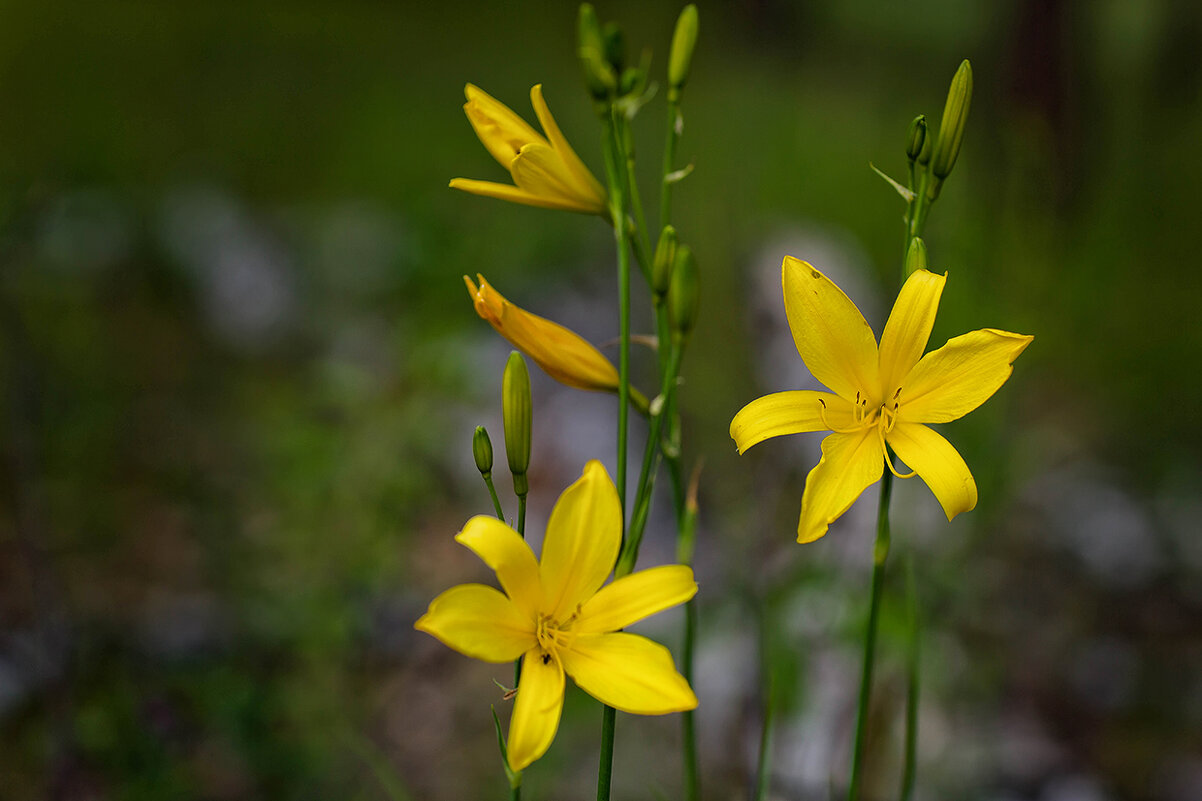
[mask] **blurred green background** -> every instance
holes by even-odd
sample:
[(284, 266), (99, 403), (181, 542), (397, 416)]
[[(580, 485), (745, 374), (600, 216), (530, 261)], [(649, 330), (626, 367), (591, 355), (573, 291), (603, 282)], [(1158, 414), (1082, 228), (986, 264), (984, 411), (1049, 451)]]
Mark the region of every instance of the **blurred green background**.
[[(469, 661), (411, 628), (438, 591), (489, 575), (450, 537), (489, 502), (469, 459), (472, 426), (487, 422), (500, 449), (499, 388), (506, 347), (472, 311), (459, 276), (479, 271), (512, 300), (605, 342), (617, 333), (611, 234), (597, 219), (508, 205), (448, 190), (450, 177), (505, 179), (462, 117), (462, 84), (473, 81), (529, 119), (528, 88), (538, 82), (576, 150), (600, 174), (600, 134), (574, 60), (574, 3), (152, 2), (0, 3), (0, 699), (0, 797), (7, 799), (462, 799), (504, 795), (489, 713), (508, 671)], [(905, 681), (903, 563), (913, 561), (925, 626), (918, 798), (1185, 801), (1202, 797), (1202, 339), (1197, 248), (1202, 177), (1202, 7), (1190, 2), (746, 0), (701, 6), (701, 38), (685, 100), (680, 162), (697, 168), (677, 189), (673, 221), (698, 255), (704, 278), (701, 322), (685, 366), (686, 461), (701, 459), (699, 717), (706, 798), (741, 797), (754, 764), (765, 668), (787, 688), (775, 747), (774, 798), (819, 800), (844, 781), (867, 587), (874, 490), (816, 545), (792, 542), (804, 477), (817, 458), (817, 435), (771, 441), (738, 458), (726, 429), (746, 401), (807, 380), (783, 325), (778, 268), (786, 252), (829, 270), (880, 328), (900, 272), (902, 203), (867, 164), (902, 178), (905, 128), (920, 111), (937, 121), (955, 65), (970, 57), (976, 86), (964, 150), (926, 229), (932, 268), (951, 272), (932, 343), (986, 325), (1036, 335), (1010, 382), (986, 407), (943, 431), (967, 458), (982, 491), (978, 509), (948, 525), (919, 481), (900, 485), (867, 782), (872, 799), (894, 797)], [(613, 399), (565, 390), (536, 374), (532, 530), (590, 456), (612, 463)], [(556, 744), (527, 777), (526, 799), (591, 798), (600, 708), (573, 689)], [(621, 798), (677, 797), (676, 720), (619, 718), (616, 789)], [(634, 52), (650, 45), (659, 81), (677, 6), (616, 1), (598, 4), (601, 18), (620, 20)], [(661, 154), (663, 92), (635, 120), (648, 198)], [(671, 561), (670, 526), (653, 519), (646, 561)], [(681, 618), (669, 612), (644, 630), (674, 646)], [(759, 612), (775, 623), (766, 649), (753, 633)]]

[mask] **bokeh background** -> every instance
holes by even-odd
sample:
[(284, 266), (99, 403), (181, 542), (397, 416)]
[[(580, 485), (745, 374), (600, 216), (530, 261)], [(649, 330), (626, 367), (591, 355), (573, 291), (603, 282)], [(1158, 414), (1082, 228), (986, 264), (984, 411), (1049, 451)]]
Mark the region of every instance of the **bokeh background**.
[[(574, 60), (575, 4), (279, 0), (197, 3), (0, 3), (0, 797), (7, 799), (466, 799), (504, 796), (490, 713), (509, 670), (471, 662), (411, 628), (436, 592), (489, 575), (451, 537), (469, 516), (491, 508), (469, 456), (472, 427), (488, 424), (500, 449), (499, 383), (507, 346), (473, 313), (459, 276), (482, 271), (508, 297), (604, 343), (617, 334), (611, 233), (597, 219), (507, 205), (448, 190), (450, 177), (504, 178), (462, 117), (462, 84), (473, 81), (531, 119), (526, 93), (537, 81), (577, 151), (600, 174), (600, 134)], [(1035, 334), (1010, 383), (977, 413), (943, 428), (974, 469), (981, 505), (949, 525), (920, 481), (898, 485), (867, 786), (872, 799), (895, 798), (905, 678), (904, 564), (912, 562), (924, 627), (918, 798), (1061, 801), (1202, 799), (1202, 339), (1198, 250), (1202, 178), (1202, 6), (1181, 1), (745, 0), (701, 5), (701, 38), (685, 100), (680, 160), (697, 168), (677, 189), (673, 220), (698, 255), (704, 279), (702, 318), (684, 368), (685, 461), (702, 460), (698, 687), (705, 798), (742, 798), (751, 778), (767, 673), (783, 688), (774, 748), (773, 798), (824, 799), (844, 781), (867, 593), (874, 490), (817, 544), (798, 547), (792, 537), (805, 474), (817, 459), (817, 435), (770, 441), (737, 458), (726, 431), (733, 412), (761, 393), (810, 385), (784, 326), (778, 268), (785, 253), (814, 261), (845, 287), (879, 329), (900, 275), (902, 203), (867, 164), (902, 177), (905, 128), (917, 112), (938, 120), (949, 79), (962, 57), (973, 60), (976, 89), (963, 153), (926, 230), (933, 268), (951, 272), (932, 343), (984, 325)], [(536, 433), (530, 530), (540, 532), (551, 503), (592, 456), (613, 467), (614, 399), (563, 389), (535, 371)], [(600, 709), (573, 688), (555, 746), (527, 776), (526, 799), (591, 798)], [(677, 718), (619, 718), (617, 797), (675, 798), (680, 789)], [(601, 18), (620, 20), (634, 51), (651, 46), (659, 81), (677, 6), (602, 1)], [(662, 91), (636, 121), (646, 194), (653, 188), (665, 121)], [(670, 523), (654, 517), (643, 562), (672, 561)], [(639, 628), (675, 646), (682, 617), (667, 612)]]

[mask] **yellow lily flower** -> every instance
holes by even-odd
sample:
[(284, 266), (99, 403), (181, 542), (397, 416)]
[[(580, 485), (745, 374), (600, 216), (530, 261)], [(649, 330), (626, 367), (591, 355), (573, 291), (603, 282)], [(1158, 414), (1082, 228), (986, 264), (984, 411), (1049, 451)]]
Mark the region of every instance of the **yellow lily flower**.
[(630, 574), (602, 587), (618, 556), (622, 529), (622, 514), (614, 485), (600, 462), (590, 460), (579, 479), (562, 493), (549, 518), (540, 562), (518, 533), (494, 517), (476, 516), (455, 537), (494, 570), (505, 593), (481, 584), (459, 585), (437, 596), (415, 626), (465, 655), (491, 663), (506, 663), (522, 657), (521, 674), (507, 740), (510, 769), (519, 772), (546, 753), (556, 733), (563, 702), (565, 672), (584, 690), (603, 703), (631, 714), (656, 715), (695, 709), (698, 701), (687, 681), (676, 671), (670, 651), (645, 637), (617, 631), (644, 618), (689, 600), (698, 590), (690, 567), (675, 565), (657, 567)]
[(917, 269), (904, 284), (884, 329), (879, 348), (873, 332), (853, 302), (835, 284), (808, 263), (786, 256), (781, 269), (786, 315), (800, 356), (814, 376), (834, 392), (790, 391), (767, 395), (748, 404), (732, 420), (730, 431), (740, 453), (769, 437), (812, 431), (832, 431), (822, 442), (822, 459), (807, 477), (798, 529), (798, 542), (816, 541), (889, 466), (886, 444), (915, 472), (927, 483), (950, 520), (977, 505), (977, 489), (972, 474), (955, 448), (926, 424), (953, 421), (972, 411), (994, 394), (1012, 373), (1012, 363), (1034, 337), (986, 328), (952, 338), (940, 349), (924, 354), (946, 277)]
[[(528, 356), (554, 379), (568, 386), (585, 390), (618, 391), (620, 375), (610, 361), (585, 339), (569, 329), (518, 307), (507, 300), (478, 273), (479, 287), (466, 275), (464, 280), (479, 315), (516, 348)], [(646, 397), (632, 387), (631, 398), (635, 406), (645, 411), (648, 403)]]
[(467, 99), (464, 109), (479, 139), (501, 165), (510, 171), (514, 185), (460, 178), (453, 179), (449, 186), (472, 193), (535, 206), (604, 215), (608, 214), (606, 192), (573, 150), (560, 130), (543, 98), (541, 84), (531, 88), (531, 102), (546, 137), (539, 134), (512, 110), (472, 84), (467, 84), (464, 91)]

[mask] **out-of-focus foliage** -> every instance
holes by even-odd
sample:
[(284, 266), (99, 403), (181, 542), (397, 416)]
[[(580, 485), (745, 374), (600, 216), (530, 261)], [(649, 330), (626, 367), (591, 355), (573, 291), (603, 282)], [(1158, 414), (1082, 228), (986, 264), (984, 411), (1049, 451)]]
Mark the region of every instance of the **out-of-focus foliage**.
[[(487, 576), (450, 538), (469, 516), (491, 508), (469, 454), (475, 424), (497, 433), (504, 347), (465, 300), (460, 276), (484, 272), (525, 308), (549, 310), (595, 343), (614, 336), (612, 236), (596, 219), (511, 206), (447, 189), (456, 174), (505, 180), (462, 116), (462, 85), (471, 80), (516, 109), (538, 81), (580, 156), (599, 173), (599, 135), (575, 57), (570, 3), (97, 2), (0, 3), (0, 706), (0, 796), (16, 799), (470, 798), (503, 791), (488, 705), (501, 703), (492, 676), (410, 628), (441, 588)], [(791, 346), (780, 315), (779, 264), (786, 252), (832, 270), (860, 305), (888, 309), (901, 272), (901, 202), (866, 166), (902, 174), (907, 125), (921, 111), (934, 123), (957, 63), (972, 58), (975, 94), (962, 152), (926, 230), (931, 269), (951, 272), (932, 342), (985, 324), (1036, 335), (1012, 380), (987, 406), (944, 431), (973, 468), (982, 504), (950, 527), (917, 481), (898, 486), (895, 551), (914, 555), (927, 629), (920, 782), (934, 797), (1182, 800), (1202, 794), (1202, 547), (1199, 274), (1195, 264), (1202, 163), (1202, 10), (1186, 2), (764, 2), (701, 6), (701, 34), (687, 85), (680, 159), (697, 167), (675, 190), (674, 226), (699, 258), (703, 298), (681, 394), (692, 457), (705, 454), (698, 553), (702, 630), (697, 688), (706, 785), (716, 798), (746, 784), (757, 723), (760, 677), (751, 614), (764, 610), (777, 625), (768, 651), (786, 698), (774, 786), (782, 797), (825, 798), (827, 778), (845, 771), (857, 634), (866, 602), (870, 504), (860, 503), (823, 542), (800, 550), (790, 533), (816, 439), (800, 437), (739, 461), (726, 433), (731, 414), (750, 399), (806, 381), (771, 372), (770, 348)], [(612, 461), (612, 423), (583, 424), (582, 415), (613, 415), (612, 399), (561, 389), (535, 374), (531, 516), (543, 513), (590, 456)], [(586, 795), (595, 763), (597, 708), (572, 692), (556, 744), (527, 779), (530, 799)], [(674, 721), (619, 719), (617, 793), (630, 798), (675, 793)], [(905, 623), (899, 569), (886, 599), (872, 789), (892, 793)], [(599, 6), (601, 18), (621, 20), (629, 42), (653, 44), (660, 86), (677, 7), (626, 2)], [(635, 120), (648, 189), (662, 144), (662, 94)], [(667, 562), (672, 545), (653, 519), (644, 553)]]

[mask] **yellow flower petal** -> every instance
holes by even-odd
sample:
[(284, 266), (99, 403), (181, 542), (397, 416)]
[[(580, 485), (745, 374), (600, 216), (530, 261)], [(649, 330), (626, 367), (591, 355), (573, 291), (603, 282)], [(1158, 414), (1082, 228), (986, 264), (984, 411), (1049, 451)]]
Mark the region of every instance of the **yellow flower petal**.
[(876, 426), (869, 426), (859, 432), (847, 434), (834, 433), (828, 436), (822, 442), (822, 459), (808, 475), (804, 492), (798, 530), (798, 541), (802, 543), (813, 541), (823, 536), (831, 523), (843, 514), (865, 489), (880, 478), (884, 467), (884, 454)]
[(562, 493), (554, 507), (548, 522), (541, 555), (540, 570), (544, 594), (543, 611), (555, 620), (564, 621), (576, 612), (576, 607), (592, 597), (613, 569), (619, 550), (623, 523), (616, 489), (602, 464), (594, 459), (585, 466), (582, 476)]
[(697, 700), (687, 681), (676, 671), (671, 654), (665, 647), (643, 637), (626, 633), (611, 633), (577, 637), (571, 648), (562, 653), (564, 668), (580, 687), (603, 703), (628, 713), (650, 715), (690, 710), (697, 706)]
[(518, 533), (497, 518), (480, 515), (472, 518), (456, 536), (456, 540), (476, 553), (496, 574), (507, 595), (530, 620), (534, 620), (542, 599), (542, 589), (540, 584), (538, 563), (530, 547)]
[(869, 407), (878, 407), (881, 402), (879, 385), (878, 352), (874, 334), (860, 312), (846, 294), (823, 274), (806, 262), (786, 255), (782, 265), (782, 281), (787, 318), (799, 353), (812, 374), (823, 384), (849, 401), (854, 401), (858, 394), (867, 398)]
[(589, 634), (613, 632), (659, 612), (687, 601), (695, 595), (697, 588), (692, 569), (681, 565), (667, 565), (639, 571), (621, 578), (604, 587), (584, 603), (573, 630), (578, 634)]
[(541, 85), (531, 90), (531, 100), (550, 141), (536, 131), (512, 110), (472, 84), (467, 84), (465, 112), (479, 139), (499, 163), (510, 171), (516, 185), (506, 192), (505, 185), (456, 178), (450, 186), (469, 192), (534, 206), (608, 215), (606, 192), (567, 142), (542, 98)]
[(450, 181), (449, 187), (481, 196), (491, 197), (516, 203), (551, 209), (571, 211), (581, 211), (579, 203), (572, 198), (536, 195), (513, 185), (473, 179), (457, 178)]
[(731, 421), (730, 432), (740, 454), (762, 441), (777, 436), (835, 428), (844, 429), (853, 426), (852, 403), (832, 393), (805, 390), (773, 393), (754, 400), (742, 408)]
[(537, 644), (535, 637), (533, 619), (526, 615), (506, 596), (494, 588), (478, 584), (466, 584), (454, 587), (437, 596), (431, 603), (427, 612), (415, 624), (415, 628), (432, 635), (448, 646), (466, 655), (486, 662), (497, 663), (512, 661)]
[(906, 281), (895, 303), (880, 339), (880, 369), (884, 400), (889, 400), (922, 356), (933, 326), (947, 274), (937, 275), (924, 270), (916, 270)]
[(977, 488), (971, 472), (960, 455), (950, 443), (938, 433), (924, 425), (913, 423), (898, 423), (886, 436), (888, 442), (901, 460), (921, 477), (930, 488), (942, 506), (949, 521), (961, 512), (972, 510), (977, 502)]
[(489, 322), (503, 337), (533, 360), (553, 378), (566, 385), (582, 389), (615, 391), (618, 387), (619, 374), (610, 361), (594, 347), (576, 333), (551, 321), (533, 314), (509, 302), (486, 281), (482, 275), (478, 275), (479, 288), (465, 275), (464, 280), (479, 316)]
[(600, 213), (604, 208), (596, 204), (596, 199), (583, 194), (574, 177), (568, 172), (559, 156), (550, 146), (540, 143), (530, 143), (523, 146), (508, 166), (515, 184), (532, 195), (542, 197), (553, 197), (575, 206), (575, 210), (590, 213)]
[(599, 211), (604, 210), (606, 203), (606, 192), (597, 180), (574, 151), (562, 133), (543, 98), (542, 85), (538, 84), (531, 89), (531, 101), (537, 117), (551, 145), (560, 156), (564, 164), (573, 175), (584, 196), (592, 196), (595, 205)]
[(521, 676), (510, 725), (507, 743), (508, 758), (511, 770), (522, 771), (545, 753), (554, 739), (562, 709), (564, 693), (564, 671), (559, 662), (549, 658), (544, 661), (544, 654), (536, 649), (528, 652), (523, 659)]
[(904, 381), (900, 409), (901, 419), (909, 422), (926, 423), (940, 423), (957, 419), (978, 407), (1001, 387), (1012, 373), (1012, 363), (1034, 337), (992, 329), (983, 329), (952, 338), (941, 348), (923, 357)]
[(469, 82), (465, 88), (466, 103), (464, 110), (479, 139), (499, 163), (506, 168), (523, 144), (531, 142), (547, 142), (530, 125), (508, 107)]

